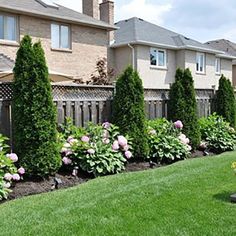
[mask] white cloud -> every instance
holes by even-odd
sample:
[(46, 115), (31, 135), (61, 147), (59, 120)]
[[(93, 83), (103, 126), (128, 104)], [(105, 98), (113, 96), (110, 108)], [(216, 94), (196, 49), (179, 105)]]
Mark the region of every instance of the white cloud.
[(152, 23), (161, 24), (163, 23), (163, 15), (170, 11), (172, 7), (170, 3), (161, 5), (157, 4), (153, 4), (149, 3), (145, 0), (133, 0), (121, 6), (116, 12), (116, 20), (121, 20), (129, 18), (136, 16), (137, 17), (145, 19), (143, 20), (151, 21)]

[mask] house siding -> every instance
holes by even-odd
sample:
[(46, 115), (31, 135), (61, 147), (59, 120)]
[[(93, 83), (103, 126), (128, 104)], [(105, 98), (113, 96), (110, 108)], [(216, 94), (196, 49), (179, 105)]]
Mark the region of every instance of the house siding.
[[(71, 50), (66, 51), (66, 50), (55, 51), (51, 49), (51, 23), (56, 21), (47, 20), (35, 17), (31, 17), (23, 15), (18, 15), (18, 21), (20, 36), (21, 40), (26, 33), (31, 36), (34, 42), (40, 39), (44, 48), (47, 61), (49, 69), (57, 72), (67, 74), (72, 76), (76, 79), (80, 79), (87, 80), (90, 76), (95, 70), (96, 61), (100, 58), (107, 57), (107, 46), (108, 42), (107, 37), (107, 32), (106, 30), (90, 27), (71, 24)], [(16, 53), (18, 49), (18, 45), (11, 45), (7, 43), (2, 41), (0, 44), (0, 52), (14, 59), (15, 59)]]

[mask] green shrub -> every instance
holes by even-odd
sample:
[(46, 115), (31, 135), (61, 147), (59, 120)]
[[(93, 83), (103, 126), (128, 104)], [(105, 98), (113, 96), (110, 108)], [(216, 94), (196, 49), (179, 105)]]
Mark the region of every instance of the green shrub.
[(107, 122), (102, 125), (95, 125), (90, 122), (86, 128), (77, 128), (69, 122), (69, 125), (63, 130), (67, 131), (61, 136), (64, 137), (63, 141), (63, 145), (61, 150), (63, 159), (63, 163), (67, 166), (74, 169), (73, 174), (76, 169), (80, 168), (86, 172), (91, 173), (95, 176), (118, 173), (125, 169), (125, 164), (132, 156), (131, 149), (132, 151), (132, 145), (129, 138), (120, 135), (118, 127), (111, 124)]
[(177, 68), (176, 75), (176, 79), (175, 83), (171, 86), (170, 93), (168, 108), (169, 112), (168, 111), (169, 119), (173, 121), (180, 120), (182, 121), (184, 126), (183, 131), (190, 139), (191, 145), (195, 150), (199, 146), (200, 142), (200, 135), (199, 126), (197, 120), (197, 107), (196, 96), (194, 88), (194, 82), (191, 73), (189, 69), (182, 70)]
[(216, 153), (220, 153), (226, 151), (231, 151), (235, 149), (236, 141), (236, 134), (235, 130), (231, 127), (230, 127), (229, 123), (225, 121), (222, 117), (215, 114), (213, 114), (207, 118), (203, 118), (199, 119), (199, 122), (201, 134), (203, 141), (206, 142), (207, 148), (211, 151), (215, 152)]
[(114, 97), (113, 102), (113, 107), (112, 122), (120, 128), (120, 132), (131, 137), (133, 141), (134, 157), (139, 159), (143, 159), (147, 157), (149, 152), (148, 148), (147, 137), (147, 133), (145, 125), (144, 97), (144, 92), (141, 79), (136, 71), (135, 71), (129, 66), (118, 79), (116, 85)]
[(56, 111), (52, 99), (51, 85), (48, 76), (48, 71), (43, 50), (40, 43), (32, 44), (31, 38), (29, 36), (25, 36), (21, 42), (17, 55), (14, 71), (13, 92), (13, 110), (12, 114), (13, 118), (13, 123), (14, 149), (19, 154), (20, 162), (27, 170), (27, 174), (37, 176), (46, 176), (54, 173), (59, 169), (61, 162), (59, 152), (57, 145), (56, 118)]
[(176, 128), (174, 124), (170, 122), (165, 119), (155, 119), (157, 120), (148, 121), (148, 128), (149, 138), (148, 138), (150, 150), (150, 157), (152, 161), (159, 162), (164, 162), (166, 163), (188, 158), (190, 155), (191, 146), (189, 146), (189, 139), (185, 135), (181, 133), (181, 129)]
[(219, 81), (219, 88), (216, 94), (216, 110), (217, 114), (225, 118), (226, 121), (229, 122), (231, 126), (235, 128), (236, 126), (236, 110), (235, 101), (234, 90), (231, 84), (231, 82), (222, 75)]

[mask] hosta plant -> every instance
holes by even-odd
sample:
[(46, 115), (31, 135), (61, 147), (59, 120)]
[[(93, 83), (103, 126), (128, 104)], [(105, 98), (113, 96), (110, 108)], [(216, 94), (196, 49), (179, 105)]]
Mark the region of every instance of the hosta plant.
[(109, 174), (113, 174), (118, 173), (125, 169), (125, 164), (132, 156), (130, 139), (121, 135), (119, 131), (118, 127), (107, 122), (101, 125), (88, 124), (86, 128), (78, 128), (70, 124), (66, 129), (67, 137), (64, 136), (64, 143), (61, 150), (63, 163), (69, 167), (73, 168), (73, 175), (77, 175), (77, 171), (80, 167), (84, 171), (91, 173), (95, 176), (99, 176)]
[(187, 159), (190, 155), (191, 147), (189, 144), (189, 139), (181, 132), (183, 125), (181, 121), (176, 121), (174, 124), (165, 119), (155, 119), (157, 120), (148, 121), (148, 127), (150, 152), (150, 157), (152, 161), (159, 162), (163, 162), (167, 163), (182, 159)]
[(24, 175), (25, 171), (22, 167), (17, 170), (16, 166), (14, 165), (18, 160), (18, 156), (14, 153), (12, 153), (6, 154), (6, 149), (7, 151), (8, 147), (5, 143), (6, 138), (1, 135), (0, 136), (0, 201), (6, 199), (7, 199), (8, 195), (11, 191), (10, 188), (13, 181), (19, 181), (22, 177)]
[(207, 149), (216, 153), (219, 153), (227, 151), (231, 151), (235, 149), (236, 145), (236, 133), (234, 129), (235, 128), (230, 127), (230, 124), (223, 119), (222, 117), (215, 114), (214, 114), (206, 118), (202, 118), (199, 120), (201, 135), (202, 139), (205, 144)]

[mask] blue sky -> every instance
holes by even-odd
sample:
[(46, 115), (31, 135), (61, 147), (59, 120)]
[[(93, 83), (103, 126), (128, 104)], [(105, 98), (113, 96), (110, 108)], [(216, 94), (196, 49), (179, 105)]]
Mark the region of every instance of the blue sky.
[[(196, 1), (186, 0), (115, 0), (115, 19), (116, 21), (136, 16), (174, 31), (194, 39), (204, 42), (215, 39), (225, 38), (230, 40), (236, 42), (236, 0), (230, 0), (219, 1), (215, 0), (200, 0)], [(59, 3), (68, 7), (72, 8), (81, 12), (82, 5), (81, 0), (54, 0), (54, 2)]]

